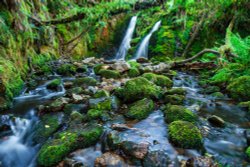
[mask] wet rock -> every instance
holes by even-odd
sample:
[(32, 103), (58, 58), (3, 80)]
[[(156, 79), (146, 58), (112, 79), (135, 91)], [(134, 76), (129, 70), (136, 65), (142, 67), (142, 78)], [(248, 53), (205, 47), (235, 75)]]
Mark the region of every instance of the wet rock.
[(137, 143), (130, 141), (123, 141), (121, 145), (121, 149), (127, 154), (138, 159), (142, 159), (147, 155), (149, 147), (150, 144), (146, 142)]
[(61, 79), (56, 79), (52, 80), (47, 86), (46, 85), (47, 89), (53, 90), (57, 90), (61, 84), (62, 83)]
[(143, 99), (138, 101), (129, 106), (129, 110), (127, 114), (125, 115), (128, 117), (134, 119), (140, 120), (146, 118), (150, 113), (151, 112), (153, 111), (154, 107), (154, 102), (150, 99), (145, 98)]
[(53, 139), (47, 141), (41, 148), (38, 154), (38, 158), (37, 159), (38, 165), (43, 166), (54, 166), (60, 162), (71, 152), (79, 148), (85, 148), (95, 144), (97, 142), (101, 135), (103, 130), (102, 127), (96, 124), (88, 124), (83, 126), (82, 124), (76, 124), (78, 125), (73, 125), (73, 127), (70, 126), (66, 131), (58, 133)]
[(94, 95), (93, 97), (95, 98), (99, 98), (108, 97), (110, 96), (109, 92), (105, 90), (98, 90)]
[(165, 119), (167, 123), (171, 123), (171, 122), (180, 120), (185, 121), (191, 122), (195, 123), (196, 122), (198, 118), (197, 117), (193, 112), (182, 106), (174, 105), (169, 105), (169, 107), (168, 105), (164, 111), (165, 117)]
[(90, 109), (89, 111), (88, 109), (87, 116), (89, 120), (94, 120), (102, 117), (103, 111), (101, 110), (94, 109)]
[(139, 63), (148, 63), (149, 62), (148, 59), (141, 57), (135, 60)]
[(146, 79), (142, 77), (137, 77), (126, 82), (123, 88), (119, 88), (115, 90), (115, 94), (124, 101), (127, 102), (131, 102), (145, 98), (159, 98), (161, 94), (161, 89)]
[(211, 158), (207, 157), (194, 157), (189, 159), (188, 159), (185, 165), (187, 167), (217, 167), (218, 165), (217, 163), (213, 162), (213, 160)]
[(216, 127), (225, 127), (225, 121), (221, 118), (215, 115), (210, 116), (208, 119), (207, 119), (211, 125), (215, 126)]
[(64, 106), (69, 103), (70, 99), (68, 98), (60, 97), (62, 98), (59, 98), (53, 101), (50, 105), (46, 106), (39, 106), (38, 108), (39, 112), (56, 112), (63, 111)]
[(96, 159), (95, 163), (95, 167), (99, 167), (114, 166), (127, 166), (124, 159), (120, 156), (114, 153), (111, 152), (107, 152), (105, 153), (100, 157)]
[(189, 149), (194, 148), (198, 149), (202, 147), (202, 136), (200, 130), (193, 124), (189, 122), (185, 121), (173, 121), (169, 126), (169, 137), (171, 142), (175, 145), (182, 148), (187, 148)]
[(57, 167), (85, 167), (82, 163), (82, 162), (77, 161), (73, 159), (67, 158), (65, 158), (63, 162), (58, 165)]
[(121, 76), (119, 72), (114, 70), (109, 70), (101, 69), (98, 73), (99, 75), (107, 79), (113, 78), (114, 79), (119, 79)]
[(80, 113), (76, 111), (73, 111), (70, 115), (70, 121), (76, 123), (80, 123), (84, 121), (85, 117)]
[(87, 110), (88, 106), (87, 104), (68, 104), (66, 105), (65, 106), (63, 112), (68, 115), (69, 115), (73, 112), (76, 111), (80, 113), (81, 113), (86, 110)]
[(122, 131), (130, 130), (132, 128), (129, 127), (125, 124), (113, 124), (111, 127), (113, 130)]
[(72, 88), (73, 84), (73, 82), (67, 81), (68, 82), (64, 82), (64, 84), (63, 84), (65, 89), (69, 89)]
[(96, 86), (97, 84), (97, 80), (91, 77), (81, 77), (83, 78), (78, 78), (74, 80), (73, 84), (76, 86)]
[(39, 122), (35, 127), (35, 131), (34, 135), (33, 140), (35, 143), (43, 143), (54, 133), (63, 125), (64, 119), (64, 115), (61, 113), (57, 113), (55, 114), (46, 114), (41, 117)]
[(163, 87), (165, 87), (169, 88), (173, 86), (173, 84), (172, 80), (170, 80), (167, 76), (154, 74), (155, 73), (146, 73), (141, 76), (143, 77), (157, 85)]
[(93, 99), (89, 99), (89, 105), (91, 109), (102, 110), (111, 110), (112, 108), (112, 100), (109, 96), (108, 98), (101, 98)]
[(165, 103), (169, 103), (173, 105), (182, 105), (184, 103), (185, 97), (186, 96), (180, 95), (165, 95), (163, 100)]
[(78, 104), (84, 102), (87, 98), (87, 97), (82, 95), (72, 94), (72, 99), (70, 99), (74, 102), (72, 103)]
[(113, 64), (109, 66), (114, 70), (119, 72), (122, 73), (129, 70), (130, 68), (130, 64), (129, 64), (125, 61), (117, 61)]
[(209, 95), (213, 96), (211, 97), (220, 98), (224, 98), (224, 94), (220, 92), (215, 92)]
[(85, 64), (96, 63), (96, 58), (94, 57), (91, 57), (87, 58), (81, 61)]

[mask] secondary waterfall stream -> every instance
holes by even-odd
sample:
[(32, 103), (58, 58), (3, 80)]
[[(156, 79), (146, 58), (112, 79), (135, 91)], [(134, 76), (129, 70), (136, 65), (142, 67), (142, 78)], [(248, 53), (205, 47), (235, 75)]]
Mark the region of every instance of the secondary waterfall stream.
[(131, 46), (130, 47), (130, 43), (132, 39), (136, 24), (137, 18), (137, 16), (135, 16), (131, 18), (130, 22), (124, 37), (120, 45), (118, 52), (116, 54), (115, 59), (118, 60), (124, 60), (128, 50)]
[(138, 49), (135, 55), (135, 58), (133, 59), (137, 59), (141, 57), (142, 57), (147, 59), (148, 57), (148, 50), (149, 42), (151, 38), (151, 37), (155, 31), (156, 32), (159, 29), (161, 25), (161, 21), (159, 21), (153, 26), (152, 30), (149, 33), (142, 41), (140, 44)]

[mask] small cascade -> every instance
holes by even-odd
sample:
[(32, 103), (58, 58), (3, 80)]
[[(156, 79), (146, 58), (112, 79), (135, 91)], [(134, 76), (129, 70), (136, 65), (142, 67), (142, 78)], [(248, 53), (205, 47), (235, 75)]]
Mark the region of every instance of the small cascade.
[(131, 46), (130, 45), (131, 40), (133, 35), (133, 33), (135, 29), (137, 18), (137, 16), (134, 16), (130, 21), (130, 22), (125, 35), (120, 46), (115, 58), (117, 60), (124, 60), (128, 50)]
[(154, 26), (150, 32), (143, 40), (140, 45), (138, 50), (137, 51), (135, 55), (135, 58), (133, 59), (137, 59), (141, 57), (142, 57), (147, 59), (148, 57), (148, 48), (150, 39), (153, 33), (157, 31), (160, 27), (161, 25), (161, 21), (158, 21)]
[(35, 115), (33, 109), (26, 117), (28, 118), (21, 118), (15, 117), (10, 119), (9, 122), (11, 129), (11, 130), (13, 134), (12, 135), (5, 138), (0, 142), (0, 161), (3, 166), (10, 167), (22, 167), (26, 166), (28, 167), (32, 167), (33, 161), (38, 148), (38, 147), (32, 145), (32, 135), (30, 135), (32, 132), (32, 128), (38, 118)]

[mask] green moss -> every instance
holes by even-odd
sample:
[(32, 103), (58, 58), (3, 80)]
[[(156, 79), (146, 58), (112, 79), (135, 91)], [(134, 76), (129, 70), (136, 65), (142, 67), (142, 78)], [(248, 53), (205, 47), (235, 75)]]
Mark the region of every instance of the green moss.
[(211, 94), (210, 95), (216, 98), (223, 98), (224, 96), (224, 94), (220, 92), (215, 92)]
[(94, 66), (93, 69), (95, 74), (98, 75), (100, 70), (101, 70), (104, 65), (105, 64), (98, 64)]
[(161, 56), (163, 55), (159, 56), (155, 56), (150, 59), (151, 62), (156, 63), (166, 62), (166, 63), (171, 61), (171, 59), (169, 57), (165, 56)]
[(90, 120), (94, 120), (100, 118), (101, 118), (101, 117), (103, 113), (101, 110), (94, 109), (90, 109), (89, 111), (88, 109), (87, 115)]
[(165, 87), (169, 88), (173, 86), (173, 84), (172, 80), (170, 80), (167, 76), (159, 75), (152, 73), (146, 73), (141, 76), (143, 77), (159, 86)]
[(183, 88), (173, 88), (171, 89), (166, 91), (166, 94), (169, 95), (176, 95), (174, 94), (181, 95), (185, 95), (186, 94), (186, 90)]
[(80, 123), (84, 120), (84, 116), (80, 113), (76, 111), (73, 111), (70, 115), (70, 121), (73, 121), (74, 123), (78, 122), (76, 123)]
[(91, 109), (95, 109), (103, 111), (101, 110), (111, 110), (112, 108), (112, 100), (109, 96), (108, 98), (104, 98), (92, 99), (89, 100), (89, 104)]
[(182, 105), (184, 102), (185, 98), (186, 97), (182, 95), (178, 95), (174, 94), (176, 95), (165, 95), (164, 98), (164, 102), (169, 103), (175, 105)]
[(177, 146), (183, 148), (189, 148), (187, 149), (197, 148), (195, 149), (201, 148), (202, 144), (202, 137), (201, 133), (197, 127), (191, 123), (190, 122), (182, 121), (173, 121), (169, 126), (169, 135), (170, 141), (176, 145)]
[(146, 79), (142, 77), (137, 77), (126, 82), (124, 87), (123, 88), (119, 88), (115, 90), (115, 94), (124, 101), (126, 102), (130, 102), (138, 100), (145, 98), (159, 98), (161, 95), (161, 91), (160, 87), (157, 86), (150, 82)]
[(52, 89), (53, 90), (58, 88), (62, 82), (61, 79), (55, 79), (51, 81), (47, 86), (48, 89)]
[(105, 90), (99, 90), (94, 94), (94, 98), (110, 97), (108, 96), (110, 96), (109, 92), (108, 92)]
[(249, 159), (250, 157), (250, 145), (246, 150), (246, 154)]
[(85, 86), (83, 85), (88, 86), (96, 86), (97, 84), (97, 80), (91, 77), (85, 77), (81, 78), (78, 78), (74, 80), (74, 85), (79, 86)]
[(61, 124), (61, 118), (60, 114), (47, 114), (43, 116), (42, 115), (40, 122), (36, 125), (35, 130), (35, 132), (33, 140), (37, 143), (42, 143), (46, 141), (50, 136), (60, 128)]
[(174, 105), (169, 105), (169, 107), (168, 105), (164, 111), (165, 117), (166, 122), (169, 123), (180, 120), (185, 121), (191, 122), (194, 123), (197, 121), (197, 116), (191, 111), (182, 106)]
[(246, 100), (244, 101), (250, 100), (250, 76), (242, 76), (240, 77), (235, 79), (231, 82), (230, 83), (227, 87), (227, 90), (232, 98), (239, 100), (239, 99)]
[(100, 75), (105, 78), (108, 79), (112, 78), (117, 79), (121, 77), (120, 73), (118, 71), (112, 70), (105, 70), (103, 69), (99, 71), (99, 75)]
[(47, 65), (42, 65), (44, 66), (40, 67), (41, 71), (45, 74), (52, 74), (52, 68), (51, 67)]
[(61, 75), (71, 75), (75, 74), (77, 69), (74, 65), (70, 64), (65, 64), (61, 65), (57, 70), (57, 73)]
[(132, 61), (128, 61), (128, 62), (132, 69), (133, 68), (137, 68), (138, 69), (141, 65), (142, 64), (135, 62), (137, 61), (130, 60)]
[(152, 100), (150, 99), (145, 98), (145, 99), (140, 100), (132, 104), (129, 108), (129, 110), (127, 114), (125, 115), (128, 117), (134, 119), (140, 120), (146, 118), (154, 108), (154, 104)]
[(38, 160), (37, 158), (38, 165), (43, 166), (55, 166), (61, 161), (70, 153), (75, 150), (79, 148), (85, 148), (90, 146), (96, 143), (100, 137), (104, 129), (100, 126), (95, 124), (93, 125), (87, 125), (86, 127), (82, 127), (81, 125), (82, 124), (78, 125), (76, 129), (70, 129), (64, 132), (62, 132), (56, 135), (54, 139), (48, 141), (43, 145), (38, 154)]
[(137, 77), (140, 75), (140, 71), (136, 68), (130, 68), (128, 72), (128, 75), (130, 78)]

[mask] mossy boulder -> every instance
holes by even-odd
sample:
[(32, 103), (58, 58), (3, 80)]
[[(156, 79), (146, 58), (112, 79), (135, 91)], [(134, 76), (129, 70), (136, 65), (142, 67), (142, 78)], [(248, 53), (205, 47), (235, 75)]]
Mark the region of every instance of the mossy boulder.
[(73, 111), (70, 115), (70, 121), (72, 122), (73, 121), (75, 123), (80, 123), (84, 121), (84, 119), (85, 119), (83, 115), (77, 111)]
[(138, 77), (140, 75), (140, 71), (136, 68), (130, 68), (128, 72), (128, 76), (131, 78)]
[(47, 89), (56, 90), (57, 90), (57, 89), (61, 84), (62, 83), (61, 79), (56, 79), (52, 80), (47, 86), (46, 85)]
[(246, 150), (246, 154), (249, 159), (250, 159), (250, 145)]
[(203, 139), (200, 130), (193, 124), (189, 122), (185, 121), (173, 121), (169, 126), (169, 138), (172, 143), (178, 147), (189, 149), (198, 149), (202, 147)]
[(209, 95), (215, 98), (223, 98), (224, 96), (224, 94), (220, 92), (215, 92)]
[(98, 73), (99, 75), (107, 79), (114, 78), (112, 79), (117, 79), (121, 77), (120, 73), (117, 71), (113, 70), (109, 70), (101, 69)]
[(76, 86), (96, 86), (97, 84), (97, 80), (91, 77), (81, 77), (83, 78), (79, 78), (75, 79), (73, 84)]
[(101, 117), (103, 113), (103, 111), (95, 109), (90, 109), (89, 111), (88, 109), (87, 116), (89, 120), (94, 120), (100, 118), (101, 118)]
[(184, 103), (185, 97), (184, 95), (165, 95), (164, 98), (164, 102), (169, 103), (175, 105), (182, 105)]
[(134, 103), (130, 106), (129, 105), (129, 110), (127, 114), (125, 115), (130, 118), (139, 120), (147, 118), (150, 113), (154, 108), (154, 102), (150, 99), (145, 98), (143, 99), (138, 101)]
[(244, 101), (250, 100), (250, 76), (242, 76), (240, 77), (235, 79), (231, 82), (230, 83), (227, 87), (227, 90), (232, 98), (237, 99), (246, 100)]
[(157, 86), (150, 82), (146, 79), (142, 77), (137, 77), (126, 82), (123, 88), (119, 88), (115, 90), (115, 94), (121, 99), (126, 102), (131, 102), (145, 98), (151, 98), (158, 99), (161, 95), (161, 91), (160, 87)]
[(169, 90), (167, 90), (165, 94), (168, 95), (177, 95), (175, 94), (180, 95), (185, 95), (186, 94), (186, 90), (183, 88), (173, 88)]
[(169, 105), (169, 107), (168, 105), (164, 111), (165, 117), (166, 122), (169, 123), (180, 120), (185, 121), (191, 122), (195, 123), (197, 121), (197, 117), (193, 112), (186, 108), (182, 106), (174, 105)]
[(66, 75), (67, 76), (75, 74), (77, 69), (75, 65), (71, 64), (65, 64), (61, 65), (58, 69), (57, 67), (57, 70), (56, 70), (58, 74), (62, 75)]
[(94, 98), (110, 97), (108, 96), (110, 96), (109, 92), (108, 92), (105, 90), (99, 90), (94, 94)]
[(112, 108), (112, 100), (109, 96), (108, 98), (101, 98), (93, 99), (89, 99), (89, 105), (91, 109), (102, 110), (111, 110)]
[(101, 70), (104, 65), (105, 64), (98, 64), (94, 66), (93, 69), (95, 74), (98, 75), (100, 70)]
[(64, 118), (62, 113), (57, 113), (55, 114), (46, 114), (42, 116), (39, 122), (35, 127), (35, 131), (34, 135), (33, 140), (35, 143), (42, 143), (46, 141), (49, 137), (61, 127), (63, 122), (63, 118)]
[(38, 165), (43, 166), (55, 166), (61, 161), (70, 153), (75, 150), (79, 148), (85, 148), (90, 146), (96, 143), (100, 137), (102, 133), (103, 130), (101, 126), (95, 124), (93, 125), (88, 125), (87, 127), (83, 127), (83, 128), (78, 126), (78, 128), (74, 130), (68, 130), (55, 135), (55, 138), (46, 142), (41, 148), (38, 154), (38, 160), (37, 158)]
[(141, 76), (143, 77), (157, 85), (163, 87), (171, 88), (173, 85), (173, 84), (172, 80), (167, 77), (168, 76), (153, 74), (155, 73), (146, 73)]

